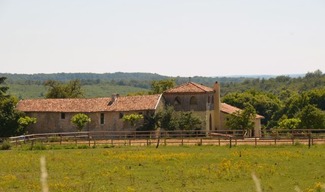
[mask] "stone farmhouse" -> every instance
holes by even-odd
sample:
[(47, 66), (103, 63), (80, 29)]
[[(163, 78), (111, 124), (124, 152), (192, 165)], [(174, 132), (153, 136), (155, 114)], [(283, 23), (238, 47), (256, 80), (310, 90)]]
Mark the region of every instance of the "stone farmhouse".
[[(123, 121), (122, 117), (127, 114), (139, 114), (148, 115), (153, 114), (160, 110), (163, 110), (165, 106), (172, 105), (176, 111), (191, 111), (201, 118), (202, 122), (202, 129), (209, 130), (223, 130), (228, 129), (225, 124), (230, 113), (241, 110), (225, 103), (220, 103), (220, 87), (217, 81), (213, 88), (207, 87), (193, 82), (189, 82), (166, 91), (162, 94), (135, 96), (120, 96), (117, 94), (111, 97), (101, 98), (84, 98), (62, 99), (29, 99), (18, 101), (17, 109), (26, 113), (28, 116), (37, 118), (37, 123), (28, 127), (28, 133), (65, 132), (72, 132), (77, 130), (70, 121), (73, 116), (78, 113), (85, 113), (91, 118), (91, 122), (83, 129), (86, 131), (103, 131), (134, 130), (135, 128), (130, 126), (129, 123)], [(255, 119), (255, 127), (252, 135), (258, 137), (261, 135), (261, 120), (263, 116), (257, 115)]]

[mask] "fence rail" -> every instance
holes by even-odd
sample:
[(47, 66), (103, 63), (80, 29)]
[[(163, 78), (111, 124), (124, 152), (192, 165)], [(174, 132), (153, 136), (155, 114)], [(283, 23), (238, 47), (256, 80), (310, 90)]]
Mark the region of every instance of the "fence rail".
[(23, 135), (9, 138), (10, 142), (20, 145), (22, 143), (29, 143), (33, 146), (35, 142), (41, 142), (49, 144), (65, 144), (70, 143), (81, 144), (85, 144), (90, 146), (107, 144), (112, 145), (157, 145), (155, 146), (164, 145), (229, 145), (230, 147), (234, 145), (264, 145), (295, 144), (299, 143), (308, 145), (310, 146), (316, 143), (319, 144), (325, 144), (325, 130), (319, 129), (297, 129), (293, 130), (272, 130), (264, 131), (261, 138), (253, 137), (243, 137), (244, 132), (241, 130), (219, 130), (215, 131), (193, 130), (167, 131), (96, 131), (74, 132), (50, 133), (35, 134)]

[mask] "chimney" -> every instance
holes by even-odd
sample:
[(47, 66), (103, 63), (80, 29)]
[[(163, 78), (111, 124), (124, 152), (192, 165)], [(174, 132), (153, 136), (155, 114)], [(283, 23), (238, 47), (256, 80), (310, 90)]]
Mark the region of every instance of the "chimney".
[(118, 100), (119, 94), (112, 94), (111, 99), (108, 104), (109, 106), (116, 102), (117, 98)]
[(221, 106), (220, 95), (220, 86), (218, 82), (216, 81), (214, 85), (214, 89), (213, 87), (214, 93), (214, 120), (215, 130), (217, 130), (221, 129), (221, 122), (220, 118), (221, 118), (220, 114), (221, 114), (220, 110)]

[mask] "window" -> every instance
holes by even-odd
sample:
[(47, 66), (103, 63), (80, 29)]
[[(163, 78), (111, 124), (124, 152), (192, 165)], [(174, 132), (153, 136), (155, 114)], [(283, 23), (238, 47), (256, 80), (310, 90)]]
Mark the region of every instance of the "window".
[(65, 113), (61, 113), (61, 119), (65, 119)]
[(210, 96), (208, 96), (208, 103), (210, 103)]
[(177, 96), (174, 100), (174, 105), (180, 105), (181, 104), (181, 100), (180, 97)]
[(193, 96), (190, 98), (190, 105), (197, 105), (197, 98)]
[(104, 114), (105, 113), (101, 113), (100, 116), (100, 124), (104, 125), (103, 124), (105, 123)]
[(124, 114), (121, 112), (120, 111), (119, 116), (120, 119), (123, 118)]

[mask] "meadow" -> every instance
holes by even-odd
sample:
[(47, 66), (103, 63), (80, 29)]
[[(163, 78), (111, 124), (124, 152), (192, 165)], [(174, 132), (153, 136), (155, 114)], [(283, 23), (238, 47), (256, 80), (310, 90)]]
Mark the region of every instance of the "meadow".
[(257, 191), (252, 177), (252, 173), (257, 176), (264, 192), (273, 191), (277, 192), (300, 191), (308, 192), (317, 191), (324, 191), (325, 173), (325, 145), (315, 145), (310, 148), (304, 145), (257, 146), (236, 146), (232, 148), (225, 146), (176, 146), (144, 147), (126, 146), (116, 147), (107, 145), (94, 148), (82, 145), (56, 146), (47, 147), (39, 144), (32, 150), (25, 146), (0, 151), (0, 191), (17, 191), (21, 192), (28, 191), (41, 191), (40, 176), (40, 159), (43, 155), (46, 160), (46, 166), (48, 173), (48, 181), (49, 191), (75, 192), (98, 191), (190, 191), (236, 192)]

